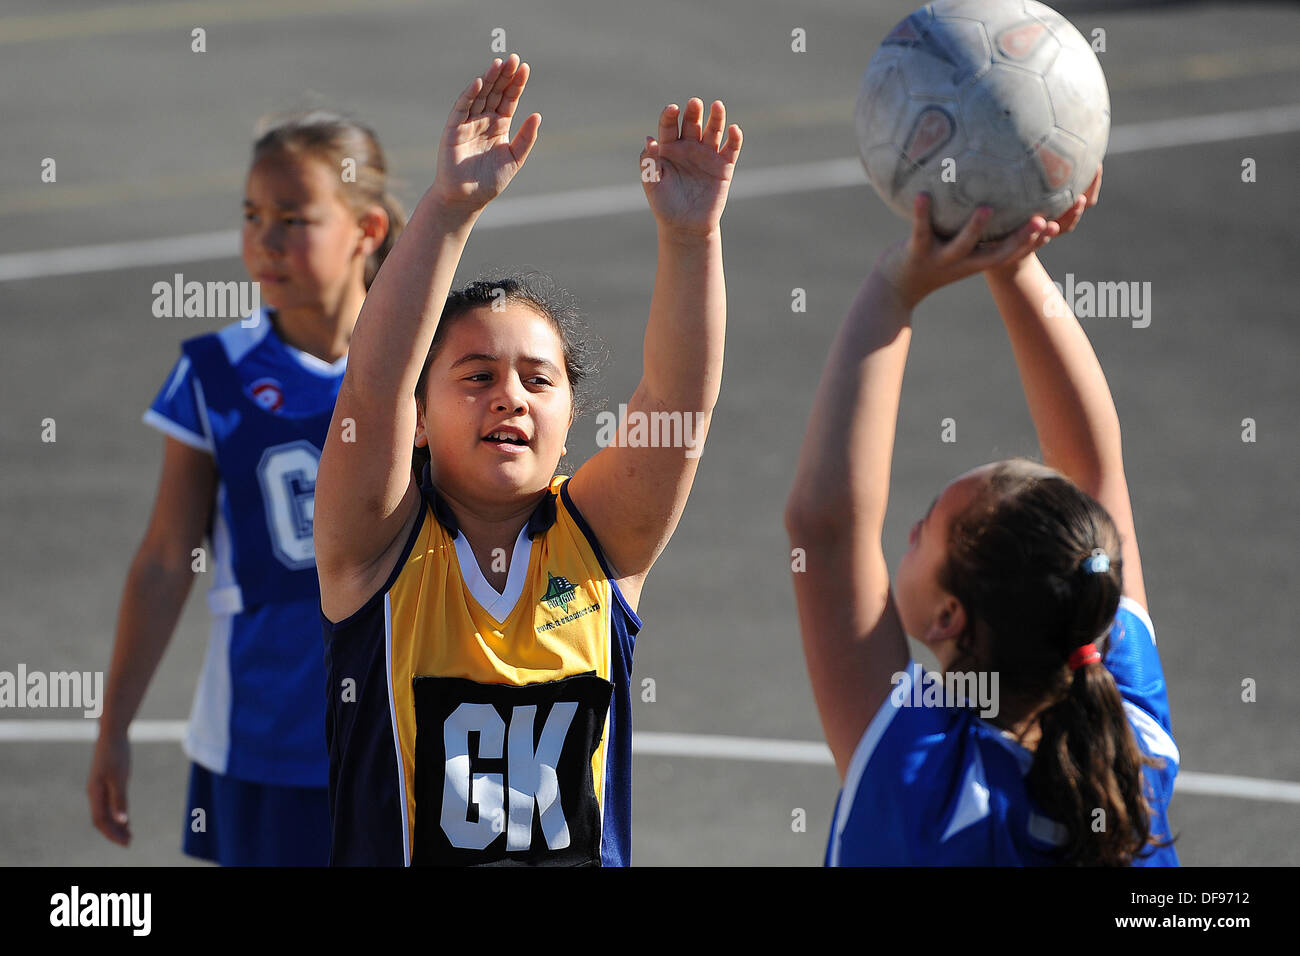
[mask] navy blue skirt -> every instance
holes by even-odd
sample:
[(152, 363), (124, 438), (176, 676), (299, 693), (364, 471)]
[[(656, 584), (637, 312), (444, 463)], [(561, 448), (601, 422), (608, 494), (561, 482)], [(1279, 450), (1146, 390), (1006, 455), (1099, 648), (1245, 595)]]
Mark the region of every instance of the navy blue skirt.
[(229, 866), (328, 866), (330, 846), (330, 826), (327, 788), (266, 785), (217, 774), (192, 762), (182, 850), (185, 854)]

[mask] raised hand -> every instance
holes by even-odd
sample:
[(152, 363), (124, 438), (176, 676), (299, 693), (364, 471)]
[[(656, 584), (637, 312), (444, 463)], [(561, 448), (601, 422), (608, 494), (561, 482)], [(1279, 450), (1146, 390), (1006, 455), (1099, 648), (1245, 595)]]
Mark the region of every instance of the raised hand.
[(878, 267), (906, 307), (911, 308), (936, 289), (981, 271), (992, 271), (1012, 266), (1041, 247), (1060, 232), (1060, 223), (1035, 215), (1020, 229), (1002, 239), (982, 244), (978, 238), (993, 211), (988, 207), (977, 209), (958, 234), (945, 242), (934, 234), (930, 219), (930, 197), (922, 192), (915, 198), (912, 233), (909, 238), (892, 246), (881, 255)]
[(687, 234), (707, 236), (717, 230), (742, 142), (742, 130), (736, 125), (727, 126), (723, 102), (713, 101), (705, 123), (703, 100), (691, 98), (684, 112), (675, 104), (667, 106), (659, 116), (658, 138), (648, 137), (641, 155), (642, 182), (652, 211), (661, 227)]
[[(1073, 205), (1058, 217), (1048, 221), (1045, 231), (1047, 237), (1018, 255), (1005, 258), (984, 269), (987, 278), (1010, 277), (1032, 260), (1032, 253), (1056, 235), (1064, 235), (1075, 230), (1085, 211), (1098, 203), (1103, 167), (1099, 164), (1097, 171), (1088, 188), (1078, 197)], [(1052, 226), (1058, 227), (1056, 233), (1049, 232)]]
[(1072, 207), (1052, 221), (1057, 222), (1060, 227), (1060, 234), (1065, 234), (1070, 232), (1076, 227), (1086, 208), (1090, 208), (1098, 203), (1102, 174), (1102, 167), (1099, 163), (1098, 169), (1091, 183), (1084, 193), (1078, 197)]
[(513, 139), (509, 138), (511, 122), (529, 76), (529, 64), (521, 62), (516, 53), (504, 61), (496, 58), (486, 72), (467, 86), (456, 101), (440, 139), (436, 177), (432, 190), (444, 204), (475, 213), (503, 191), (524, 163), (537, 139), (541, 120), (540, 113), (531, 114), (523, 123)]

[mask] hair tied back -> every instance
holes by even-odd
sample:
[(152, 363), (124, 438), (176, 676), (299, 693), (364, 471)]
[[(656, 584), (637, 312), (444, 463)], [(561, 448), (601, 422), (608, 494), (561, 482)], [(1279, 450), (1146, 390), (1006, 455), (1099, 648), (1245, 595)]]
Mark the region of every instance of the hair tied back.
[(1110, 568), (1110, 559), (1106, 552), (1101, 548), (1097, 548), (1092, 551), (1091, 555), (1084, 560), (1082, 567), (1086, 574), (1094, 574), (1107, 572)]

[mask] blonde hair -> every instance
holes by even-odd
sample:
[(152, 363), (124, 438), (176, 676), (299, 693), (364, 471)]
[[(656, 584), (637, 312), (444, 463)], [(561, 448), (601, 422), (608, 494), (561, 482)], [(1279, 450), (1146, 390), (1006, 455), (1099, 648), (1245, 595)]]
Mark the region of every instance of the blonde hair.
[(389, 223), (386, 235), (367, 259), (363, 282), (368, 290), (385, 258), (392, 248), (406, 221), (405, 211), (399, 201), (389, 192), (386, 157), (376, 135), (369, 127), (338, 113), (321, 108), (266, 117), (259, 122), (257, 137), (252, 152), (253, 163), (273, 154), (303, 155), (319, 160), (333, 170), (341, 170), (346, 159), (355, 163), (355, 176), (347, 179), (340, 176), (340, 196), (353, 214), (359, 217), (371, 206), (378, 205), (387, 213)]

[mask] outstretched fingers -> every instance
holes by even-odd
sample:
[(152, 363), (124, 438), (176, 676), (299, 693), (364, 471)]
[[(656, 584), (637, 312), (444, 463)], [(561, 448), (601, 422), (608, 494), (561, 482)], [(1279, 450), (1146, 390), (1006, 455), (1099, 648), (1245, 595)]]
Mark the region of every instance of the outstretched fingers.
[(742, 147), (743, 135), (741, 128), (736, 124), (731, 124), (727, 130), (727, 138), (725, 143), (719, 151), (720, 154), (726, 162), (734, 164), (739, 156)]
[(1052, 238), (1060, 234), (1060, 223), (1048, 221), (1039, 216), (1034, 216), (1020, 229), (995, 243), (991, 244), (987, 250), (972, 257), (971, 262), (982, 270), (1017, 261), (1041, 248)]
[(1098, 203), (1103, 171), (1103, 165), (1099, 163), (1098, 168), (1093, 180), (1085, 192), (1087, 199), (1087, 206), (1090, 208)]
[[(494, 108), (503, 117), (512, 118), (520, 98), (525, 88), (530, 75), (530, 68), (527, 62), (521, 62), (509, 82), (503, 90)], [(490, 108), (493, 102), (489, 99)]]
[(670, 104), (663, 109), (659, 117), (656, 141), (660, 144), (672, 143), (679, 138), (678, 122), (681, 112), (677, 104)]
[(725, 105), (720, 101), (715, 100), (711, 105), (701, 140), (705, 144), (717, 151), (721, 145), (723, 136), (726, 129), (726, 116)]
[(691, 142), (697, 141), (719, 153), (725, 161), (734, 163), (739, 154), (743, 137), (740, 127), (735, 124), (728, 125), (725, 104), (719, 100), (713, 101), (706, 114), (704, 103), (699, 97), (691, 97), (683, 109), (676, 104), (667, 105), (659, 115), (657, 136), (650, 138), (656, 153), (660, 146), (680, 140)]
[(475, 100), (482, 88), (483, 77), (475, 77), (473, 81), (463, 90), (454, 105), (448, 119), (448, 126), (458, 126), (467, 121)]
[(1055, 220), (1059, 225), (1061, 234), (1072, 232), (1080, 220), (1086, 207), (1087, 201), (1086, 195), (1080, 195), (1069, 209)]
[(522, 79), (526, 83), (529, 68), (521, 60), (517, 54), (511, 54), (504, 64), (488, 94), (485, 104), (485, 112), (506, 115), (499, 109), (509, 89), (519, 80), (522, 72)]
[(940, 260), (945, 263), (952, 263), (968, 257), (974, 252), (979, 242), (983, 229), (992, 215), (992, 208), (981, 205), (969, 218), (957, 235), (944, 245), (940, 254)]
[(920, 256), (928, 254), (933, 243), (934, 235), (930, 220), (931, 201), (929, 195), (925, 193), (920, 193), (914, 198), (913, 211), (912, 230), (909, 243), (913, 252)]
[(484, 112), (488, 98), (505, 65), (503, 60), (496, 58), (481, 78), (482, 83), (471, 105), (469, 112), (469, 118), (476, 118)]
[(510, 143), (509, 148), (516, 164), (521, 166), (527, 158), (538, 138), (541, 121), (541, 113), (533, 113), (525, 120)]
[(703, 101), (697, 97), (692, 97), (688, 101), (683, 117), (681, 133), (681, 138), (691, 142), (700, 142), (703, 135), (703, 120), (704, 108)]

